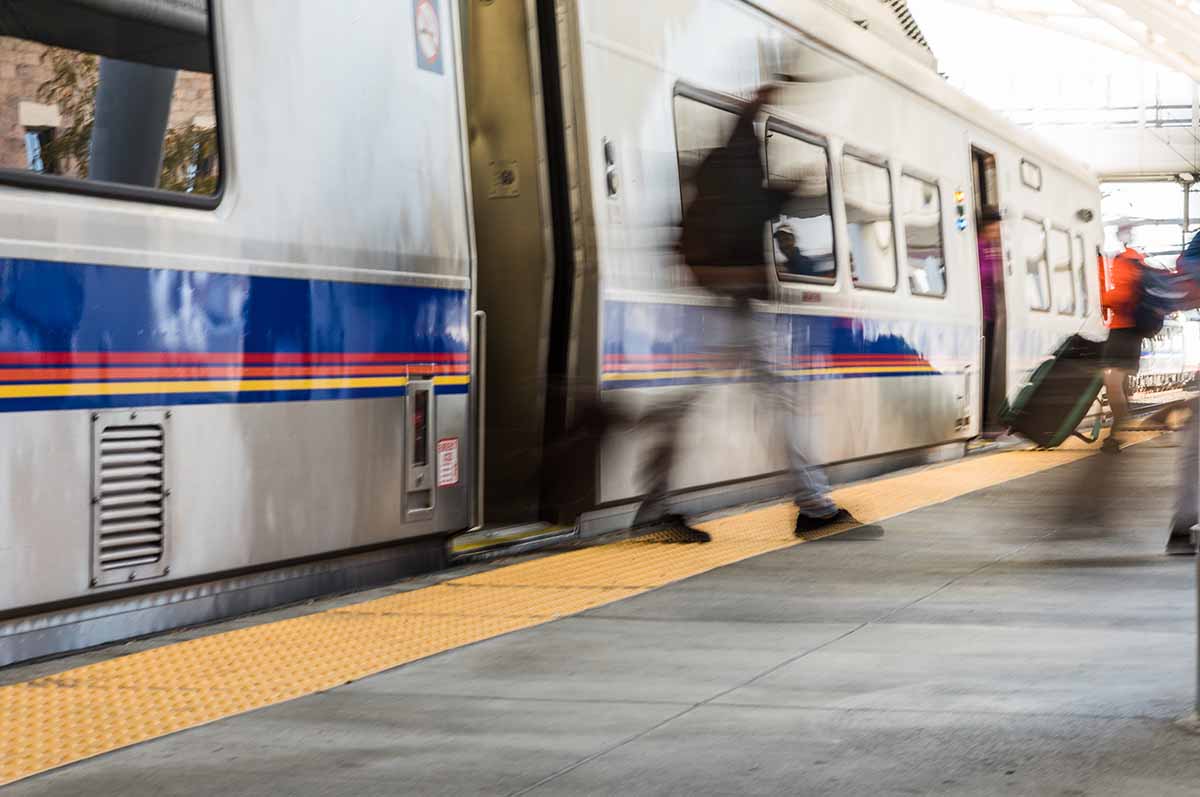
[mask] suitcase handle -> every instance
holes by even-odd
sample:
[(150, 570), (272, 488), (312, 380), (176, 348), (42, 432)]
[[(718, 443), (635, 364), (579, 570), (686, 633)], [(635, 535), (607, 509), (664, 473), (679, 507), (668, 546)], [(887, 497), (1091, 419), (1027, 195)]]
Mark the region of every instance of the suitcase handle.
[(1072, 436), (1077, 437), (1088, 445), (1095, 443), (1100, 437), (1103, 421), (1102, 416), (1098, 416), (1093, 425), (1093, 429), (1091, 437), (1086, 436), (1078, 431), (1073, 432)]

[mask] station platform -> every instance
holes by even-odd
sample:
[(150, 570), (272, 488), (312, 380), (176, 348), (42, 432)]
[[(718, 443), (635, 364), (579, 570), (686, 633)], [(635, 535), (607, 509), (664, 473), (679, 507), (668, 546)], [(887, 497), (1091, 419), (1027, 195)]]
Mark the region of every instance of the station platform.
[(880, 521), (887, 533), (877, 540), (844, 528), (822, 539), (796, 540), (787, 504), (748, 507), (699, 523), (715, 537), (710, 545), (675, 545), (663, 534), (613, 539), (443, 572), (389, 587), (0, 672), (0, 782), (4, 796), (53, 794), (196, 795), (1006, 794), (1200, 794), (1200, 738), (1178, 721), (1191, 712), (1195, 686), (1195, 562), (1162, 554), (1174, 492), (1176, 440), (1146, 432), (1117, 457), (1079, 446), (1051, 452), (997, 451), (839, 488), (835, 497), (865, 521)]

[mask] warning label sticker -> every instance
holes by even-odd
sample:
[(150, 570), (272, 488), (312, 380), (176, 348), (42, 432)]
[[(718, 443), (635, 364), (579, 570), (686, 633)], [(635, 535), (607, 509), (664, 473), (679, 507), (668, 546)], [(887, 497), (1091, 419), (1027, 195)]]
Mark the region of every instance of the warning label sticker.
[(446, 438), (438, 441), (437, 446), (437, 484), (439, 488), (457, 485), (460, 479), (459, 470), (459, 438)]

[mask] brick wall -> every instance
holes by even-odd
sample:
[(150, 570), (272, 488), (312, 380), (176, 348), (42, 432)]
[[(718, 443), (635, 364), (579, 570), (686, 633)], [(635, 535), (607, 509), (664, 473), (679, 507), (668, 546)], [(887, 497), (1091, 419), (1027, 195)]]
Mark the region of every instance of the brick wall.
[(19, 122), (18, 107), (21, 101), (37, 101), (37, 92), (40, 85), (52, 76), (51, 66), (42, 62), (42, 54), (48, 49), (41, 44), (0, 36), (0, 167), (26, 169), (27, 159), (24, 137), (25, 131)]

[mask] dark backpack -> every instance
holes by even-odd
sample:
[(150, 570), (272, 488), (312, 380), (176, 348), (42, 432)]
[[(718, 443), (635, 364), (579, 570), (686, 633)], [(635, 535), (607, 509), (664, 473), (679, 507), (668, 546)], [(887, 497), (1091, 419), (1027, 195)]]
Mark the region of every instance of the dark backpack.
[[(777, 213), (788, 193), (767, 187), (760, 155), (760, 143), (753, 126), (758, 106), (749, 106), (743, 113), (726, 144), (709, 152), (697, 169), (692, 181), (695, 196), (684, 210), (679, 245), (685, 264), (690, 268), (697, 283), (717, 293), (758, 294), (766, 290), (764, 239), (765, 224)], [(735, 286), (713, 277), (717, 271), (732, 268), (760, 272)]]
[(1135, 330), (1144, 338), (1151, 338), (1157, 335), (1163, 327), (1166, 316), (1177, 309), (1184, 295), (1172, 273), (1152, 268), (1142, 267), (1139, 272), (1138, 298), (1134, 311)]

